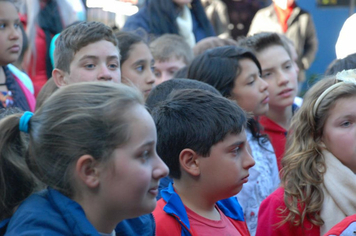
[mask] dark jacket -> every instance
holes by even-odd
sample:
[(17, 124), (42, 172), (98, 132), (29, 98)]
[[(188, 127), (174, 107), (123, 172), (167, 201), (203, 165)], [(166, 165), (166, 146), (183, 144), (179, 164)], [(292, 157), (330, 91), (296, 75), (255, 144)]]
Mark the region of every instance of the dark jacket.
[[(125, 31), (138, 31), (138, 32), (141, 36), (148, 37), (149, 41), (153, 39), (162, 35), (156, 34), (150, 29), (150, 19), (147, 6), (144, 6), (139, 12), (129, 17), (125, 23), (125, 24), (122, 30)], [(211, 36), (215, 36), (214, 30), (213, 29), (211, 25), (210, 24), (211, 31), (209, 35), (205, 33), (204, 29), (202, 27), (197, 20), (196, 16), (193, 13), (193, 11), (191, 11), (192, 15), (193, 29), (193, 31), (196, 41), (197, 42), (207, 37)], [(141, 35), (143, 34), (139, 31), (143, 31), (147, 35)], [(165, 33), (169, 33), (171, 32), (167, 32)]]
[[(48, 189), (32, 195), (21, 204), (10, 220), (8, 219), (0, 222), (0, 235), (3, 235), (6, 230), (6, 236), (15, 236), (24, 235), (29, 236), (34, 235), (68, 236), (72, 235), (79, 236), (83, 235), (88, 236), (100, 236), (98, 232), (88, 220), (85, 215), (85, 213), (80, 205), (54, 189), (48, 188)], [(117, 235), (143, 236), (154, 236), (155, 227), (152, 215), (148, 214), (137, 218), (123, 221), (115, 228)]]

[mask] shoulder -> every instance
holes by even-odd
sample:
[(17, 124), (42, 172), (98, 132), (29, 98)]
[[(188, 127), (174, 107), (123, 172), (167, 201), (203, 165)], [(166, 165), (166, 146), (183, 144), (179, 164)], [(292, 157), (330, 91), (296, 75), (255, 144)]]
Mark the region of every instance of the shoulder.
[(154, 220), (156, 224), (156, 235), (159, 236), (170, 236), (181, 235), (181, 227), (178, 220), (173, 216), (167, 213), (164, 209), (166, 202), (162, 199), (161, 199), (157, 201), (157, 205), (153, 213)]
[(279, 187), (264, 200), (262, 201), (260, 209), (262, 211), (266, 209), (276, 209), (276, 207), (280, 206), (284, 206), (285, 208), (284, 197), (284, 188), (280, 187)]
[(269, 5), (271, 6), (268, 6), (257, 11), (255, 15), (255, 18), (260, 17), (266, 17), (271, 15), (272, 13), (273, 15), (274, 8), (273, 10), (273, 5)]
[(71, 235), (62, 216), (55, 208), (50, 201), (48, 197), (48, 191), (46, 190), (32, 195), (26, 200), (21, 204), (11, 219), (8, 225), (6, 235), (21, 235), (25, 232), (27, 232), (26, 235)]
[(127, 19), (122, 29), (124, 31), (133, 31), (138, 29), (141, 28), (147, 31), (149, 31), (149, 15), (147, 9), (147, 7), (144, 7), (141, 9), (135, 14), (127, 18)]
[(123, 221), (119, 223), (115, 229), (117, 235), (126, 236), (154, 236), (155, 234), (155, 227), (154, 220), (152, 214), (148, 214), (132, 219), (128, 219)]
[(325, 236), (330, 236), (353, 235), (356, 231), (356, 214), (347, 217), (339, 223), (337, 224), (326, 233)]
[(34, 94), (34, 89), (33, 84), (31, 80), (27, 74), (21, 71), (17, 68), (11, 64), (8, 64), (7, 66), (11, 72), (13, 74), (21, 81), (32, 94)]

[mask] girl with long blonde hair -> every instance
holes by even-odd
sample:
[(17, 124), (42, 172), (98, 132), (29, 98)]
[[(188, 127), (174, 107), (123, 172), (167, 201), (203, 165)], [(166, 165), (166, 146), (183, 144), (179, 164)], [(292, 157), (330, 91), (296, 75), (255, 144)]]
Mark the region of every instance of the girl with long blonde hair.
[(317, 83), (307, 92), (303, 104), (292, 120), (290, 132), (288, 136), (287, 151), (282, 161), (281, 182), (281, 187), (264, 200), (260, 206), (257, 230), (257, 235), (323, 235), (333, 226), (345, 217), (356, 213), (356, 175), (356, 70), (339, 72), (336, 76), (325, 78)]

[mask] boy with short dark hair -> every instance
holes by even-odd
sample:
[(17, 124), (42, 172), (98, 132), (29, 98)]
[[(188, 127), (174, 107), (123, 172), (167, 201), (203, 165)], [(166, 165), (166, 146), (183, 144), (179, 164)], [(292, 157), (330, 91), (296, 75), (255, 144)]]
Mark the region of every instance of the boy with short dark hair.
[(261, 33), (242, 39), (238, 42), (240, 46), (252, 49), (261, 65), (262, 71), (261, 77), (268, 83), (269, 101), (269, 110), (265, 116), (261, 116), (259, 119), (260, 124), (264, 127), (264, 133), (268, 134), (275, 152), (279, 170), (281, 170), (281, 160), (285, 151), (286, 139), (286, 135), (289, 128), (291, 119), (298, 106), (294, 104), (294, 100), (297, 95), (298, 91), (297, 71), (293, 65), (294, 63), (291, 57), (289, 46), (285, 44), (277, 33)]
[(157, 152), (170, 169), (170, 175), (173, 179), (174, 184), (161, 191), (162, 198), (158, 201), (157, 206), (153, 213), (156, 223), (156, 236), (168, 235), (172, 236), (179, 235), (206, 235), (207, 231), (211, 235), (250, 235), (244, 221), (242, 209), (234, 196), (240, 191), (244, 183), (248, 182), (249, 168), (254, 165), (254, 161), (247, 150), (246, 136), (244, 129), (246, 122), (245, 112), (232, 101), (207, 91), (199, 90), (181, 90), (171, 94), (169, 99), (161, 104), (153, 110), (152, 115), (156, 124), (158, 137)]
[(150, 43), (150, 49), (154, 58), (155, 62), (154, 66), (155, 68), (156, 84), (159, 84), (165, 81), (169, 80), (173, 78), (176, 71), (190, 64), (194, 57), (193, 51), (191, 47), (185, 42), (184, 38), (178, 35), (170, 34), (164, 34), (156, 39)]
[(118, 47), (118, 42), (111, 28), (99, 22), (81, 22), (65, 29), (56, 40), (55, 44), (56, 46), (54, 53), (54, 64), (55, 68), (52, 73), (52, 76), (57, 86), (60, 87), (67, 84), (78, 82), (97, 81), (110, 81), (120, 83), (121, 79), (120, 62), (120, 53)]

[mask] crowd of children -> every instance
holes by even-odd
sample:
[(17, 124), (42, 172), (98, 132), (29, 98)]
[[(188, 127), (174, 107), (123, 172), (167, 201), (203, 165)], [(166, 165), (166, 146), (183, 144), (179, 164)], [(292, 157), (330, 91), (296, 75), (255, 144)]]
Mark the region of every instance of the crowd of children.
[[(22, 52), (23, 43), (20, 19), (13, 0), (0, 0), (0, 86), (1, 92), (0, 131), (0, 235), (83, 235), (108, 236), (119, 235), (142, 236), (201, 235), (274, 236), (311, 235), (350, 235), (355, 232), (356, 210), (355, 190), (356, 157), (356, 82), (356, 72), (351, 55), (330, 65), (326, 76), (309, 89), (303, 99), (296, 100), (298, 92), (298, 74), (297, 55), (292, 43), (285, 37), (276, 33), (260, 33), (235, 41), (210, 36), (210, 25), (196, 27), (207, 18), (200, 15), (200, 1), (171, 0), (163, 4), (177, 7), (173, 13), (163, 8), (156, 8), (153, 0), (126, 27), (132, 28), (139, 17), (146, 19), (153, 12), (161, 11), (156, 17), (162, 17), (169, 13), (178, 21), (184, 21), (186, 16), (176, 14), (179, 9), (193, 15), (193, 31), (181, 33), (184, 25), (167, 24), (155, 17), (151, 24), (141, 25), (156, 38), (148, 42), (136, 32), (119, 31), (115, 33), (110, 27), (98, 22), (79, 22), (64, 29), (56, 39), (53, 55), (54, 68), (49, 79), (35, 98), (33, 86), (26, 74), (10, 64), (17, 62)], [(173, 25), (169, 35), (157, 30), (158, 25), (168, 28)]]

